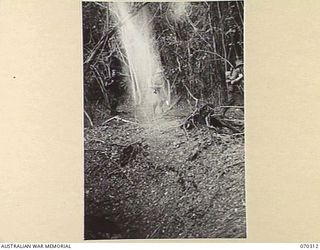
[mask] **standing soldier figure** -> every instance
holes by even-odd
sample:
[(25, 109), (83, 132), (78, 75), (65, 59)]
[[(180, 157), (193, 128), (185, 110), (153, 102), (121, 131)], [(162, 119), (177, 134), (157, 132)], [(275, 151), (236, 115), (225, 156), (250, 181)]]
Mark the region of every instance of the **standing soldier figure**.
[(107, 79), (106, 84), (106, 88), (110, 105), (111, 115), (116, 115), (118, 114), (117, 110), (116, 110), (119, 104), (120, 100), (120, 99), (124, 93), (124, 91), (125, 85), (123, 77), (120, 72), (121, 68), (121, 64), (118, 58), (114, 57), (113, 56), (112, 61), (110, 66), (111, 68), (111, 74), (110, 78)]
[[(235, 64), (235, 68), (228, 72), (226, 72), (226, 77), (228, 93), (228, 100), (226, 106), (242, 105), (243, 93), (243, 81), (244, 77), (243, 72), (243, 62), (241, 59), (237, 59)], [(230, 107), (226, 107), (228, 108), (225, 108), (222, 114), (224, 115), (228, 111)]]

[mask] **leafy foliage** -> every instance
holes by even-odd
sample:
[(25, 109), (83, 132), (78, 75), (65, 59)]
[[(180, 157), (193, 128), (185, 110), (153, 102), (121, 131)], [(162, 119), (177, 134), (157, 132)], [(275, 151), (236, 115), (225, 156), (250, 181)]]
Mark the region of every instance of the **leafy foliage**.
[[(173, 93), (188, 97), (188, 93), (183, 85), (188, 87), (195, 97), (204, 99), (216, 104), (222, 104), (226, 97), (225, 72), (234, 65), (236, 58), (243, 57), (243, 2), (239, 1), (197, 2), (184, 3), (182, 17), (177, 16), (176, 9), (181, 8), (180, 3), (153, 2), (145, 4), (141, 3), (131, 3), (132, 13), (142, 8), (147, 8), (150, 14), (150, 20), (154, 33), (154, 42), (159, 50), (162, 64), (167, 79), (171, 82)], [(123, 49), (117, 33), (109, 35), (111, 30), (116, 30), (119, 24), (114, 15), (109, 2), (83, 2), (83, 51), (84, 61), (97, 68), (105, 80), (110, 76), (111, 54), (116, 55), (125, 63), (125, 57), (123, 57)], [(103, 97), (93, 73), (92, 68), (84, 66), (85, 101), (93, 102)], [(87, 62), (94, 51), (98, 55)]]

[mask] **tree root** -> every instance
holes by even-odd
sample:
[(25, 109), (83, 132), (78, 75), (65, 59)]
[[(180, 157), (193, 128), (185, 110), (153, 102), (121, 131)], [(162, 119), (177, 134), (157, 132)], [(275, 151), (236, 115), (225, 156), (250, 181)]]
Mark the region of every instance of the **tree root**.
[(224, 115), (219, 113), (215, 113), (215, 107), (211, 104), (206, 104), (201, 107), (195, 109), (192, 113), (192, 114), (187, 117), (183, 123), (178, 126), (184, 130), (184, 131), (199, 127), (196, 125), (204, 125), (211, 129), (213, 129), (218, 132), (223, 128), (227, 128), (233, 132), (234, 133), (243, 133), (243, 128), (234, 122), (243, 122), (240, 120), (235, 120), (227, 119)]

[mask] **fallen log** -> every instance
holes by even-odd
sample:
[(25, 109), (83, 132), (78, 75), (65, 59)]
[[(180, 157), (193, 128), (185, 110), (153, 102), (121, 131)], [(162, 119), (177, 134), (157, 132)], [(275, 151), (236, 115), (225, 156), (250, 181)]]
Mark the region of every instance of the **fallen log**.
[(105, 121), (104, 121), (102, 125), (105, 125), (109, 122), (116, 119), (117, 120), (127, 123), (129, 123), (137, 125), (139, 124), (136, 122), (135, 122), (121, 118), (117, 115), (118, 116), (114, 116)]

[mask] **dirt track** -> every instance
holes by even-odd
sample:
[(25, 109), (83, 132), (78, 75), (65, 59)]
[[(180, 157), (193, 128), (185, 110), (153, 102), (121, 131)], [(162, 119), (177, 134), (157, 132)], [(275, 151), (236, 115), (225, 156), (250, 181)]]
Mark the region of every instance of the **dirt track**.
[[(244, 148), (244, 135), (218, 134), (203, 125), (186, 133), (178, 126), (181, 121), (177, 114), (181, 116), (181, 112), (174, 111), (162, 118), (140, 124), (134, 124), (115, 119), (102, 126), (85, 129), (85, 204), (86, 224), (85, 239), (148, 238), (241, 238), (246, 237)], [(125, 116), (120, 115), (121, 118), (133, 121), (129, 115)]]

